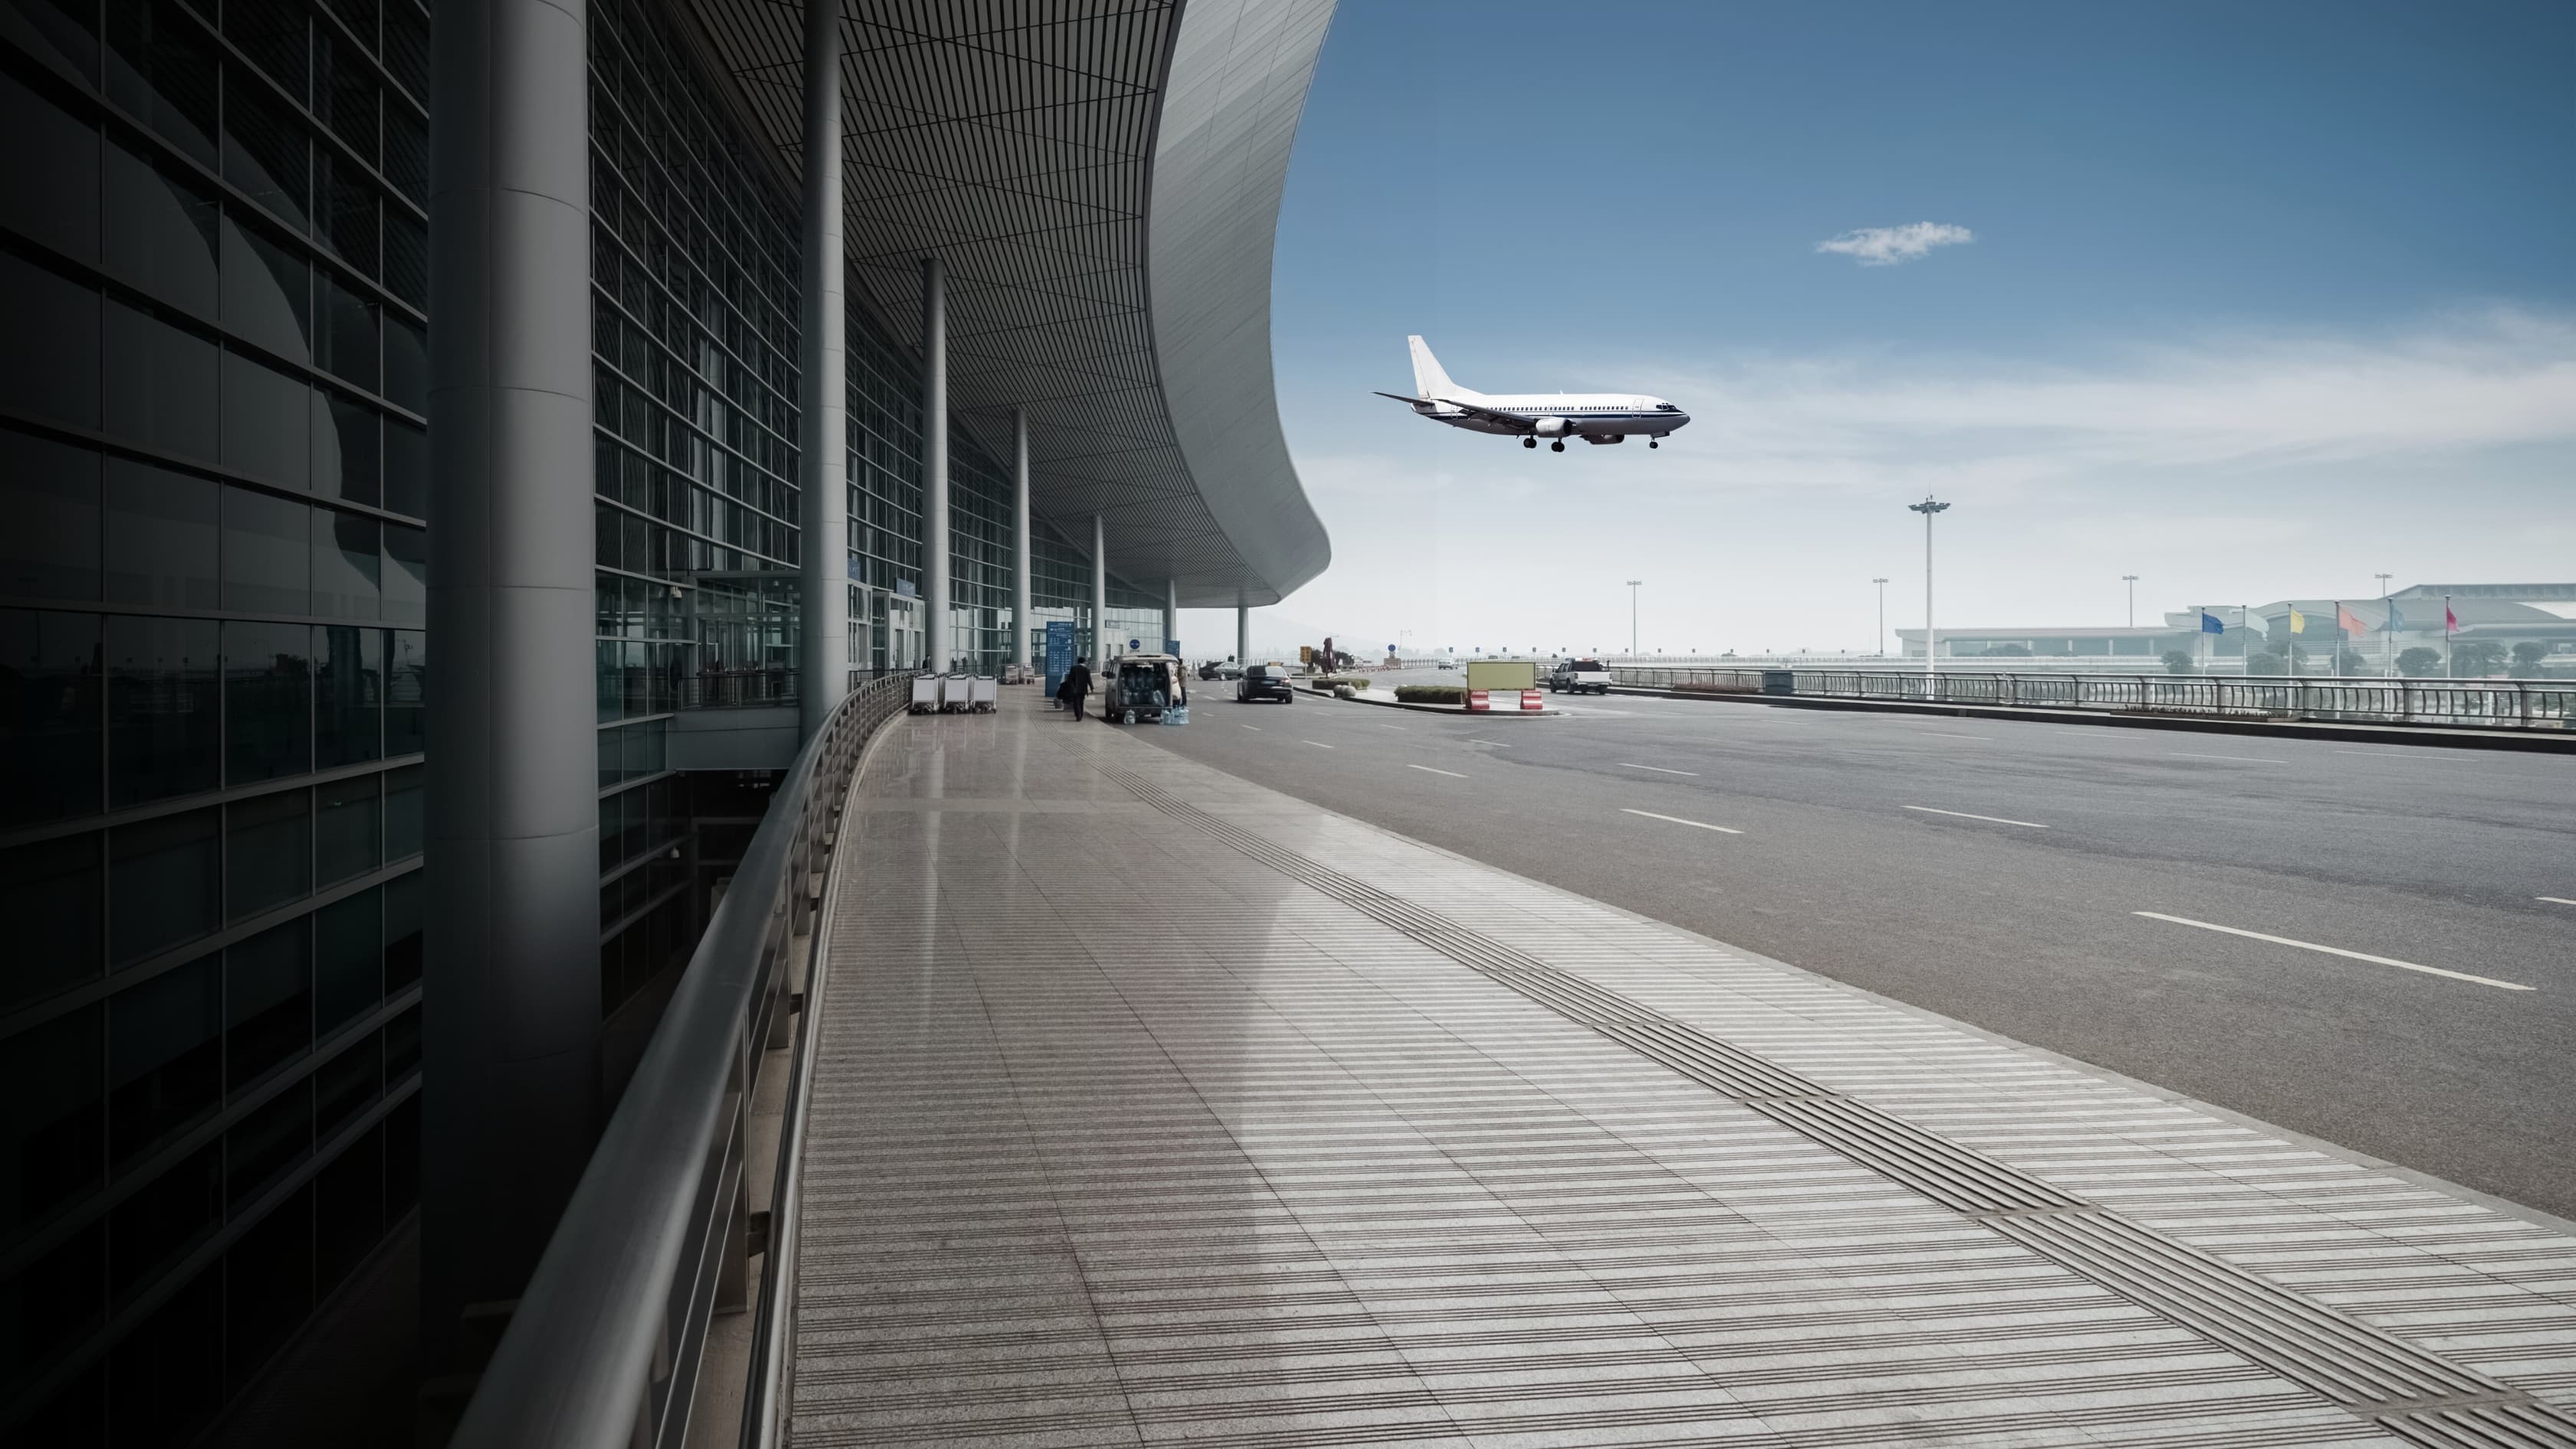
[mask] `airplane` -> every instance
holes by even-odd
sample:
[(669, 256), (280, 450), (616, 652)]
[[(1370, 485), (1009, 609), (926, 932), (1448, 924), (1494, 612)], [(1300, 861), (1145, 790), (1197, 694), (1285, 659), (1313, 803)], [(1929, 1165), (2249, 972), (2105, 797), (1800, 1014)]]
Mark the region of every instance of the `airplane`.
[(1418, 397), (1379, 392), (1374, 394), (1407, 403), (1416, 414), (1471, 431), (1520, 436), (1524, 448), (1535, 448), (1542, 437), (1550, 440), (1551, 451), (1564, 452), (1566, 437), (1577, 437), (1596, 445), (1622, 443), (1631, 435), (1645, 435), (1650, 448), (1692, 419), (1683, 409), (1661, 398), (1623, 394), (1555, 394), (1485, 395), (1453, 384), (1420, 335), (1408, 336)]

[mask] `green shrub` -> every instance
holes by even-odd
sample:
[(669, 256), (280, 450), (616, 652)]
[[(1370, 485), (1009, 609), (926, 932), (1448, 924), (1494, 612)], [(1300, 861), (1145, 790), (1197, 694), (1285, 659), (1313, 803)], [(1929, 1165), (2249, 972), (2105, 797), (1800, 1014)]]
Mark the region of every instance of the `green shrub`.
[(1337, 686), (1347, 684), (1357, 690), (1366, 690), (1372, 682), (1366, 679), (1344, 676), (1319, 676), (1312, 681), (1312, 687), (1319, 692), (1330, 692)]
[(1401, 702), (1457, 705), (1463, 703), (1464, 691), (1461, 686), (1407, 684), (1397, 686), (1394, 697)]

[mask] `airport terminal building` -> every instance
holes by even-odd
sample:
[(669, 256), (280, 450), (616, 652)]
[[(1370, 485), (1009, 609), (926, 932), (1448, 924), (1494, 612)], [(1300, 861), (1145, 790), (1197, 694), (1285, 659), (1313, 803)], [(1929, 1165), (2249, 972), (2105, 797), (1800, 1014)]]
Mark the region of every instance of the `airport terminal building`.
[(1074, 620), (1085, 652), (1172, 636), (1175, 609), (1268, 605), (1324, 569), (1330, 546), (1291, 465), (1273, 402), (1268, 317), (1276, 209), (1330, 0), (1164, 0), (1015, 7), (851, 0), (818, 12), (734, 0), (240, 0), (18, 0), (0, 14), (0, 651), (7, 754), (0, 866), (16, 943), (1, 979), (0, 1438), (36, 1445), (282, 1442), (306, 1373), (351, 1383), (418, 1335), (423, 1377), (460, 1355), (476, 1310), (514, 1298), (782, 766), (846, 691), (883, 671), (1026, 662), (1046, 621)]

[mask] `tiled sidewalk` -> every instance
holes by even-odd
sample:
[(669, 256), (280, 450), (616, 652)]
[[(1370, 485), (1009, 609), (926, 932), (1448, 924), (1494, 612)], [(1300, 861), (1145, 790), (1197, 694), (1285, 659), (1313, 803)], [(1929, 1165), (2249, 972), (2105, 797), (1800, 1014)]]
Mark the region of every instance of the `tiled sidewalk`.
[(877, 750), (844, 828), (803, 1204), (793, 1444), (1592, 1445), (2576, 1445), (2576, 1328), (2576, 1241), (2539, 1226), (1366, 826), (1177, 758), (1124, 729), (1070, 723), (1014, 689), (997, 716), (910, 719)]

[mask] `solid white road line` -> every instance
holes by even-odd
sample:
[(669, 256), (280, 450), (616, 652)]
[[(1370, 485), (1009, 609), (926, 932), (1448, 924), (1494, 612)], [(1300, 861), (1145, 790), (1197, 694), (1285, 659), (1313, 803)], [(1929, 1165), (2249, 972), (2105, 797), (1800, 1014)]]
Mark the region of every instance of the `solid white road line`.
[(1943, 732), (1925, 732), (1936, 737), (1987, 742), (1992, 742), (1993, 737), (1976, 736)]
[(2576, 899), (2547, 896), (2539, 896), (2534, 899), (2545, 902), (2565, 905), (2576, 906)]
[(1246, 724), (1242, 724), (1238, 727), (1257, 732), (1261, 732), (1261, 727), (1253, 726)]
[(2135, 915), (2327, 954), (2515, 991), (2535, 990), (2531, 986), (2390, 958), (2187, 918), (2150, 911), (2134, 911)]
[(1653, 812), (1621, 807), (1623, 812), (1644, 817), (1722, 833), (1739, 835), (1745, 832), (1737, 829), (1674, 817)]
[(1624, 762), (1617, 762), (1619, 767), (1651, 771), (1677, 775), (1696, 777), (1697, 772), (1692, 772)]
[(2044, 824), (1912, 805), (1904, 805), (1905, 809), (1920, 812), (2031, 828), (2044, 829), (2051, 828)]
[(2252, 763), (2279, 764), (2288, 763), (2283, 760), (2269, 758), (2233, 756), (2184, 752), (2166, 752), (2170, 757), (2192, 758)]
[(1452, 778), (1469, 778), (1465, 775), (1415, 764), (1408, 764), (1407, 767)]
[(1388, 729), (1403, 731), (1408, 729), (1409, 727), (1398, 726), (1390, 724), (1385, 724), (1381, 723), (1377, 727)]
[(1310, 740), (1300, 740), (1302, 742), (1318, 748), (1333, 749), (1338, 747)]
[(2438, 763), (2470, 763), (2458, 758), (2433, 756), (2419, 751), (2411, 752), (2364, 750), (2339, 750), (2333, 752), (2339, 754), (2359, 756), (2414, 759)]
[(1509, 745), (1470, 737), (1467, 742), (1482, 744), (1495, 748), (1512, 748)]

